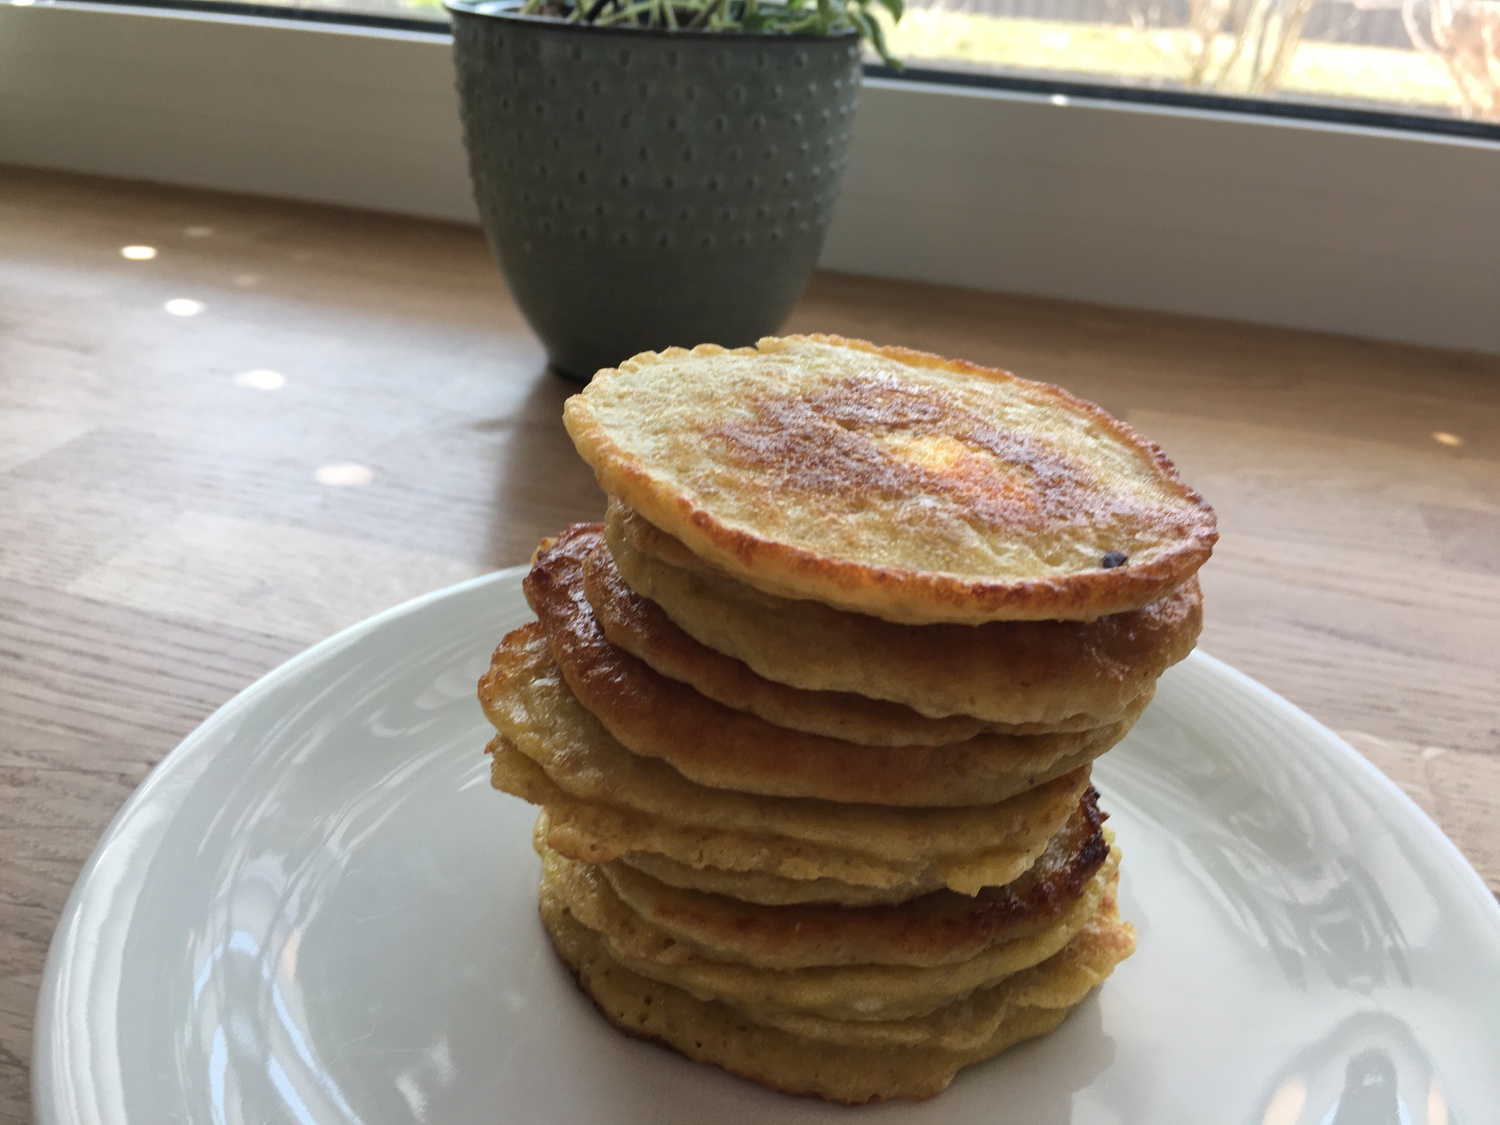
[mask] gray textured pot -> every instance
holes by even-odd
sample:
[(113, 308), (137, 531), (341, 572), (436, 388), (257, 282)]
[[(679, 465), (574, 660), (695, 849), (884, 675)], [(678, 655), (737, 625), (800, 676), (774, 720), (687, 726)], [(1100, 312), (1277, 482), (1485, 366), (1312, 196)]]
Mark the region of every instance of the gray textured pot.
[(642, 350), (710, 342), (737, 347), (777, 330), (806, 286), (829, 224), (847, 154), (861, 76), (859, 41), (853, 32), (831, 36), (721, 33), (585, 26), (516, 14), (514, 4), (450, 2), (459, 93), (475, 196), (491, 248), (520, 307), (559, 371), (581, 380)]

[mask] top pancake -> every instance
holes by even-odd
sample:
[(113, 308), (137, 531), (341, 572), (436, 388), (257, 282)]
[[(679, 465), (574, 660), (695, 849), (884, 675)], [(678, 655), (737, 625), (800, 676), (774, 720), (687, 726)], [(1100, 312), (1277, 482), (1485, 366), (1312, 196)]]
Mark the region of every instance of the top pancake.
[(769, 594), (814, 601), (903, 623), (1095, 618), (1144, 606), (1188, 578), (1208, 556), (1216, 537), (1213, 512), (1156, 447), (1098, 408), (1051, 386), (927, 354), (827, 336), (794, 336), (731, 352), (713, 345), (644, 353), (599, 374), (564, 410), (568, 431), (603, 487), (720, 571)]

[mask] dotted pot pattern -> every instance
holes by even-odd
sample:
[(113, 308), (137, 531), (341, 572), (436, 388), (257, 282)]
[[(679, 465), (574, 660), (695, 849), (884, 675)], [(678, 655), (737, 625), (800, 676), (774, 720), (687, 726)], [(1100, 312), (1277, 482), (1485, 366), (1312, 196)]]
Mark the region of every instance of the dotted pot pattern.
[(452, 3), (454, 50), (463, 123), (476, 201), (493, 252), (522, 311), (542, 340), (555, 369), (581, 380), (642, 350), (709, 342), (738, 347), (777, 330), (806, 286), (833, 214), (857, 105), (861, 70), (859, 41), (853, 32), (827, 37), (595, 28), (516, 14), (513, 8)]

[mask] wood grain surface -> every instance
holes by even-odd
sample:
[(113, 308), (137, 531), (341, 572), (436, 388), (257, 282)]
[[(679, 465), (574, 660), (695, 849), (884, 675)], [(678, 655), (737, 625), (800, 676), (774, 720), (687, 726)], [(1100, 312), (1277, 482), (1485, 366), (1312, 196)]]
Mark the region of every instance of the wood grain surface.
[[(473, 228), (19, 170), (0, 170), (0, 914), (0, 1122), (29, 1120), (30, 1026), (47, 943), (73, 880), (115, 811), (155, 763), (223, 701), (308, 644), (393, 603), (472, 575), (525, 561), (540, 536), (602, 511), (602, 497), (561, 430), (560, 409), (572, 387), (551, 375)], [(1500, 359), (848, 277), (818, 276), (787, 327), (857, 335), (1008, 367), (1092, 398), (1160, 442), (1221, 514), (1222, 543), (1204, 574), (1208, 619), (1202, 647), (1256, 677), (1344, 735), (1430, 812), (1492, 886), (1500, 890), (1500, 719)], [(125, 245), (154, 246), (151, 260), (123, 258)], [(202, 304), (194, 316), (166, 312), (171, 300)]]

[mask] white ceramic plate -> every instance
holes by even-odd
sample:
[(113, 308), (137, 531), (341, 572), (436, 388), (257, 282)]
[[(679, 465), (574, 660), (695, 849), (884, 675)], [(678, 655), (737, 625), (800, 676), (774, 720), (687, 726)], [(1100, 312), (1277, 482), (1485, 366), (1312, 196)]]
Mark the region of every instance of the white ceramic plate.
[(536, 918), (530, 808), (489, 788), (475, 684), (499, 635), (528, 616), (514, 570), (431, 595), (353, 628), (291, 661), (227, 704), (160, 765), (118, 815), (76, 885), (52, 943), (37, 1013), (33, 1094), (41, 1125), (279, 1125), (285, 1123), (560, 1125), (840, 1121), (1303, 1125), (1475, 1125), (1500, 1119), (1500, 908), (1453, 847), (1399, 791), (1326, 730), (1255, 683), (1201, 655), (1172, 670), (1136, 731), (1095, 770), (1125, 853), (1121, 904), (1140, 932), (1139, 952), (1054, 1035), (963, 1073), (940, 1099), (851, 1110), (783, 1097), (619, 1035), (603, 1023), (552, 957)]

